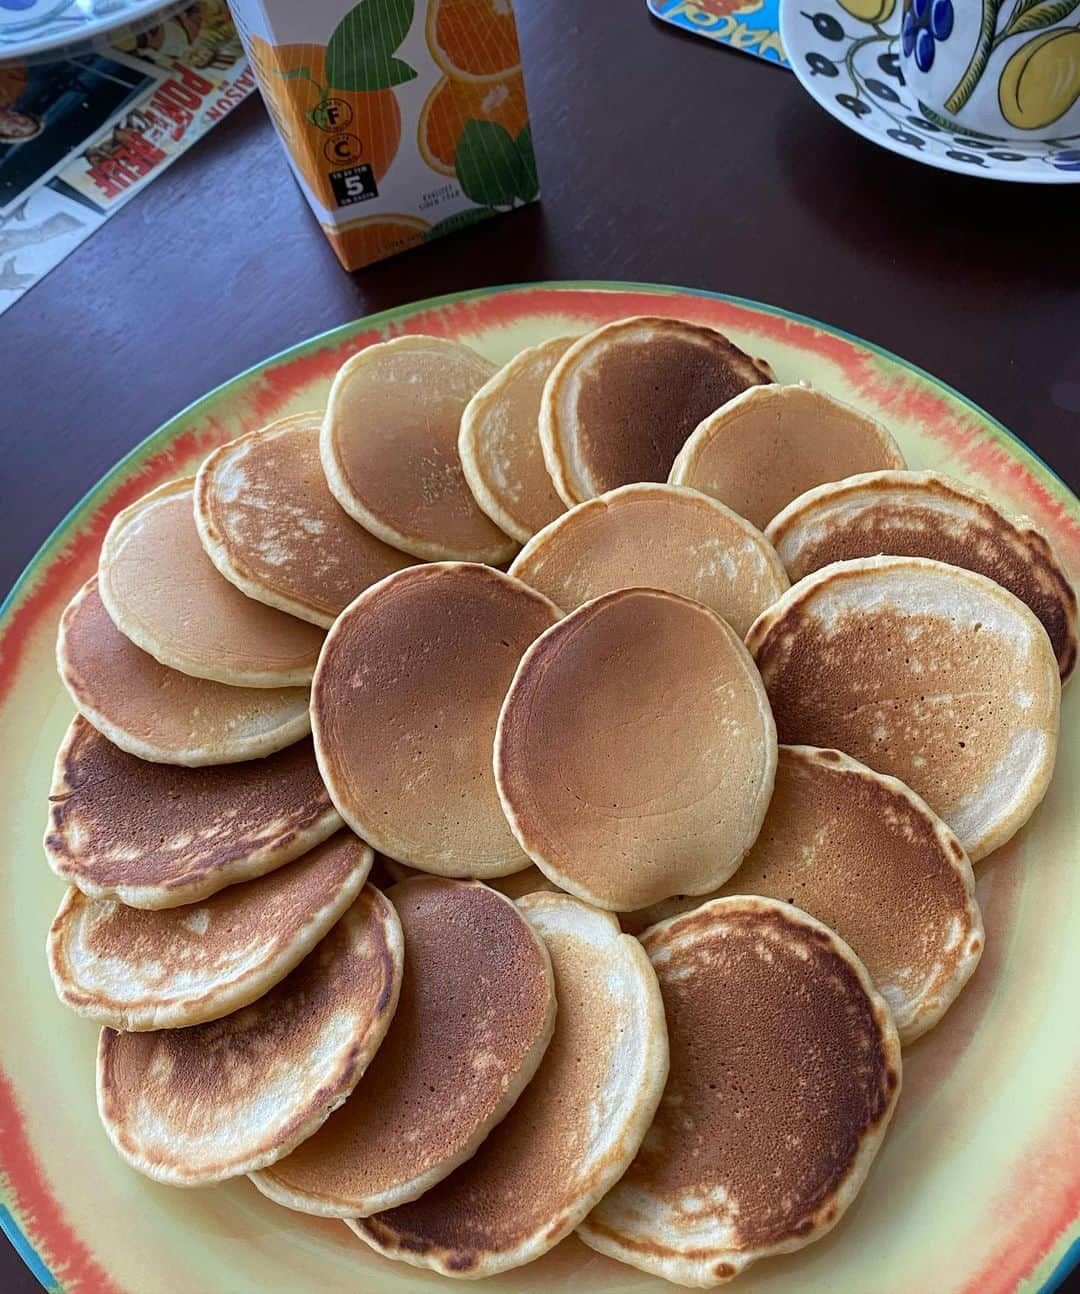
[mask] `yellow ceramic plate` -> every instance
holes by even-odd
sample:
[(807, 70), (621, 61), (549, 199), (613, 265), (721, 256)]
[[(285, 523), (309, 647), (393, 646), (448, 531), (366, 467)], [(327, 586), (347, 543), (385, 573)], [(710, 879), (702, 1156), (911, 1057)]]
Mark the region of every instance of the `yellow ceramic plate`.
[[(0, 1038), (0, 1222), (46, 1285), (78, 1294), (398, 1294), (447, 1286), (436, 1275), (392, 1264), (367, 1251), (342, 1223), (307, 1218), (274, 1206), (244, 1179), (207, 1190), (184, 1191), (154, 1184), (125, 1166), (112, 1150), (96, 1117), (94, 1091), (95, 1027), (63, 1009), (52, 991), (42, 945), (64, 888), (46, 867), (41, 844), (52, 760), (73, 709), (56, 676), (52, 652), (61, 609), (94, 568), (107, 522), (124, 505), (166, 479), (191, 472), (213, 446), (282, 415), (322, 406), (335, 368), (357, 348), (402, 332), (436, 333), (461, 339), (499, 363), (527, 345), (636, 313), (673, 314), (718, 326), (751, 353), (769, 359), (781, 381), (805, 379), (886, 422), (914, 468), (937, 468), (979, 487), (1009, 509), (1028, 514), (1049, 534), (1076, 581), (1080, 575), (1080, 504), (1044, 465), (987, 415), (919, 370), (855, 339), (778, 310), (726, 298), (664, 288), (548, 285), (460, 295), (384, 313), (316, 338), (242, 375), (175, 417), (115, 468), (64, 521), (22, 578), (0, 614), (0, 822), (4, 864), (0, 877)], [(942, 1025), (908, 1049), (900, 1108), (865, 1190), (829, 1238), (797, 1255), (763, 1262), (737, 1284), (753, 1294), (995, 1294), (1052, 1289), (1078, 1252), (1080, 1188), (1080, 936), (1080, 772), (1077, 723), (1080, 683), (1066, 689), (1058, 770), (1048, 797), (1021, 835), (978, 868), (978, 892), (987, 926), (987, 949), (976, 975)], [(487, 1291), (658, 1291), (672, 1288), (594, 1254), (570, 1239), (543, 1261), (484, 1285)]]

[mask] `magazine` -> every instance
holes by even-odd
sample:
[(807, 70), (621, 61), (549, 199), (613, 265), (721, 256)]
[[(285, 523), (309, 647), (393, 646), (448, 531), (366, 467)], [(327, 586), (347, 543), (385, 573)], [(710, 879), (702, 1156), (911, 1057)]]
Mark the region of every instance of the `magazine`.
[(145, 185), (198, 140), (256, 87), (224, 0), (199, 0), (154, 27), (48, 63), (0, 64), (0, 314), (9, 307)]

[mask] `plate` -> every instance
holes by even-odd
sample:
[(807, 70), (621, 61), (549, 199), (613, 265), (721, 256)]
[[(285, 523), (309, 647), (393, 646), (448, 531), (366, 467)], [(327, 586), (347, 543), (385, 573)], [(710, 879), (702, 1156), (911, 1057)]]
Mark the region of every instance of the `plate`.
[[(975, 132), (969, 132), (921, 103), (906, 85), (899, 58), (899, 8), (888, 0), (880, 0), (879, 11), (887, 15), (883, 22), (871, 22), (856, 16), (837, 0), (780, 0), (780, 36), (792, 70), (811, 97), (836, 119), (869, 140), (903, 156), (948, 171), (1007, 181), (1050, 184), (1080, 183), (1080, 141), (1078, 137), (1024, 141), (1002, 140)], [(852, 7), (872, 8), (868, 0), (847, 0)]]
[[(96, 1116), (94, 1090), (95, 1026), (64, 1009), (53, 992), (43, 953), (45, 934), (64, 889), (44, 861), (41, 845), (52, 760), (73, 710), (54, 670), (57, 621), (66, 602), (93, 570), (110, 517), (156, 484), (188, 472), (222, 441), (285, 414), (321, 406), (336, 368), (357, 348), (406, 331), (461, 338), (498, 363), (539, 340), (638, 313), (679, 316), (719, 327), (755, 356), (766, 356), (783, 382), (802, 378), (886, 421), (913, 466), (948, 471), (1039, 522), (1076, 579), (1080, 577), (1080, 501), (1001, 425), (930, 375), (848, 335), (784, 311), (722, 296), (647, 286), (550, 284), (462, 294), (384, 312), (303, 343), (224, 385), (171, 420), (115, 467), (64, 520), (25, 573), (0, 612), (0, 828), (4, 865), (0, 872), (0, 1219), (47, 1287), (76, 1294), (190, 1294), (194, 1289), (244, 1294), (404, 1294), (450, 1288), (434, 1274), (390, 1263), (366, 1249), (341, 1222), (303, 1217), (275, 1206), (245, 1180), (190, 1192), (157, 1185), (131, 1171), (114, 1153)], [(1080, 813), (1080, 684), (1066, 691), (1058, 769), (1049, 795), (1021, 836), (978, 868), (978, 892), (987, 928), (987, 949), (977, 973), (943, 1023), (908, 1050), (898, 1113), (864, 1191), (834, 1233), (800, 1254), (764, 1261), (738, 1283), (749, 1294), (987, 1294), (1047, 1291), (1080, 1251), (1077, 1205), (1080, 1200), (1080, 1032), (1075, 1028), (1080, 965)], [(571, 1288), (597, 1294), (669, 1294), (672, 1287), (593, 1253), (573, 1238), (538, 1263), (484, 1283), (486, 1294)]]
[(8, 60), (67, 50), (71, 46), (82, 45), (121, 26), (142, 24), (153, 15), (177, 8), (180, 0), (0, 0), (0, 59)]

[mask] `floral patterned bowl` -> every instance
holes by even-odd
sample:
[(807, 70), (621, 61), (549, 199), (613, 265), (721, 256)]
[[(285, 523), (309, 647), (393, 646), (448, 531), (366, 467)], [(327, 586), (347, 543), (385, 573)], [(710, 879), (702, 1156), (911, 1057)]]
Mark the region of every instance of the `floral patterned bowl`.
[(93, 38), (132, 23), (142, 24), (151, 16), (166, 8), (178, 8), (176, 0), (0, 0), (0, 60), (19, 59), (46, 54), (52, 55), (90, 42)]
[[(1037, 183), (1080, 183), (1080, 62), (1080, 0), (901, 0), (858, 0), (780, 0), (780, 34), (793, 71), (812, 98), (846, 126), (887, 149), (938, 168), (990, 178)], [(991, 24), (989, 38), (979, 27), (979, 49), (990, 48), (984, 56), (965, 43), (963, 32), (973, 33), (966, 14), (980, 8)], [(988, 103), (997, 114), (988, 129), (980, 114)], [(1037, 28), (1039, 21), (1056, 23), (1063, 12), (1076, 22)], [(1040, 76), (1047, 67), (1053, 74), (1046, 90)], [(1070, 98), (1075, 100), (1053, 120), (1052, 113)], [(1063, 38), (1070, 42), (1059, 65)], [(1013, 119), (1030, 123), (1030, 128), (1013, 125)]]

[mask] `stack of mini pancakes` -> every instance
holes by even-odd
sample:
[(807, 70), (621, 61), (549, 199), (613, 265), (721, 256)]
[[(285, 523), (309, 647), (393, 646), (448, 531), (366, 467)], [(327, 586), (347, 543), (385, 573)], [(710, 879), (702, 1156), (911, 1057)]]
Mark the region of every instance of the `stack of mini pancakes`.
[(985, 942), (971, 865), (1012, 837), (1043, 798), (1055, 761), (1061, 684), (1076, 663), (1076, 596), (1044, 536), (959, 483), (908, 468), (887, 429), (808, 385), (785, 386), (717, 331), (679, 320), (637, 317), (526, 350), (501, 369), (452, 339), (406, 335), (354, 354), (336, 376), (325, 412), (287, 418), (220, 447), (191, 478), (160, 487), (115, 516), (93, 577), (62, 616), (57, 663), (78, 710), (57, 757), (45, 849), (69, 888), (48, 936), (49, 965), (61, 999), (102, 1026), (96, 1092), (106, 1133), (130, 1165), (161, 1182), (197, 1186), (242, 1174), (286, 1208), (345, 1220), (362, 1242), (387, 1257), (462, 1278), (499, 1273), (539, 1257), (574, 1230), (592, 1248), (677, 1283), (718, 1285), (759, 1258), (808, 1245), (836, 1223), (863, 1183), (900, 1096), (901, 1048), (938, 1023), (975, 969)]

